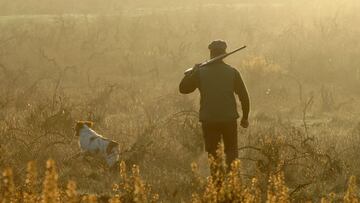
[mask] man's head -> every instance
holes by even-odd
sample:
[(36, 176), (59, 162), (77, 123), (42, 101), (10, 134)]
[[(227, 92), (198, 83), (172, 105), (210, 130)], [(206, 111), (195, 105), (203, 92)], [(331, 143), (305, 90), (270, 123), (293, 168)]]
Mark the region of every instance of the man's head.
[(208, 45), (208, 47), (210, 51), (210, 58), (213, 58), (226, 53), (226, 51), (227, 45), (225, 41), (221, 40), (216, 40), (212, 42)]

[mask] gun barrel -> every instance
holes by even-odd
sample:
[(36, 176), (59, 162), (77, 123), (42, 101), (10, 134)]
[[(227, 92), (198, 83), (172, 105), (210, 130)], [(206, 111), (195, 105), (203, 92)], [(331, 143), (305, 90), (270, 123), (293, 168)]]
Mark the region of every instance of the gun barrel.
[(217, 61), (225, 58), (230, 55), (231, 55), (241, 50), (246, 48), (246, 46), (242, 46), (244, 47), (241, 47), (228, 53), (226, 53), (222, 55), (216, 57), (202, 63), (201, 63), (200, 67), (202, 67)]
[[(206, 61), (200, 64), (199, 67), (203, 67), (210, 64), (222, 59), (223, 59), (241, 50), (246, 48), (246, 46), (243, 46), (239, 48), (228, 53), (226, 53), (222, 55), (216, 57)], [(193, 68), (189, 68), (191, 69), (187, 69), (185, 72), (186, 75), (192, 72)]]

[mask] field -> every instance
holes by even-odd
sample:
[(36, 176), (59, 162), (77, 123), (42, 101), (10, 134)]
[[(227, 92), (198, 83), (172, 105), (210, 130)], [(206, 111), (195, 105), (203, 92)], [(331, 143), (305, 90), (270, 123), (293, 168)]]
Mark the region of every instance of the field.
[[(85, 7), (82, 0), (70, 5), (69, 0), (52, 5), (45, 1), (26, 3), (6, 1), (0, 4), (0, 82), (0, 170), (4, 171), (1, 184), (0, 199), (19, 201), (23, 195), (48, 202), (93, 201), (106, 201), (112, 197), (112, 201), (135, 202), (221, 202), (234, 197), (243, 202), (306, 202), (354, 202), (358, 195), (356, 179), (360, 174), (360, 66), (360, 13), (360, 4), (357, 0), (315, 1), (257, 1), (240, 3), (232, 1), (201, 1), (166, 4), (159, 0), (152, 4), (139, 1), (102, 4), (94, 0)], [(227, 63), (235, 67), (240, 71), (249, 91), (251, 99), (250, 128), (246, 129), (239, 128), (240, 161), (233, 165), (232, 174), (222, 174), (222, 160), (213, 160), (212, 165), (220, 170), (218, 180), (229, 184), (220, 186), (210, 181), (207, 156), (204, 151), (201, 126), (198, 120), (199, 94), (181, 95), (177, 89), (184, 70), (208, 58), (207, 46), (212, 40), (221, 38), (227, 41), (230, 50), (246, 45), (246, 49), (226, 59)], [(121, 172), (113, 174), (96, 158), (82, 156), (73, 129), (76, 120), (90, 120), (95, 122), (94, 130), (121, 143)]]

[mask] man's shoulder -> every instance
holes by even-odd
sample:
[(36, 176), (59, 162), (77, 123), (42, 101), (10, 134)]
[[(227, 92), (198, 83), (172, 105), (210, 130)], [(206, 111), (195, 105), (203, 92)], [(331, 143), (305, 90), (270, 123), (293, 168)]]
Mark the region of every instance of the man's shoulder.
[[(239, 73), (239, 71), (234, 67), (226, 63), (222, 62), (220, 63), (214, 63), (203, 67), (200, 69), (206, 72), (211, 70), (221, 70), (226, 72)], [(218, 69), (219, 68), (221, 69)]]
[(234, 71), (235, 73), (239, 73), (238, 69), (228, 64), (224, 63), (224, 67), (231, 71)]

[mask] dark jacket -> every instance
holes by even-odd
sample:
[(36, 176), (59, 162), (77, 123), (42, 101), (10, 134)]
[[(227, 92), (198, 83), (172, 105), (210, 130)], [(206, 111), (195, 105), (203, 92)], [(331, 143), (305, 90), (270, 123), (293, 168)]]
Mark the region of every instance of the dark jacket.
[(188, 94), (194, 91), (198, 88), (201, 96), (200, 105), (200, 122), (226, 122), (236, 120), (239, 116), (237, 109), (236, 101), (234, 93), (237, 94), (242, 105), (243, 119), (247, 119), (248, 117), (250, 106), (248, 92), (239, 72), (234, 68), (221, 61), (200, 68), (190, 74), (185, 75), (179, 86), (179, 91), (184, 94)]

